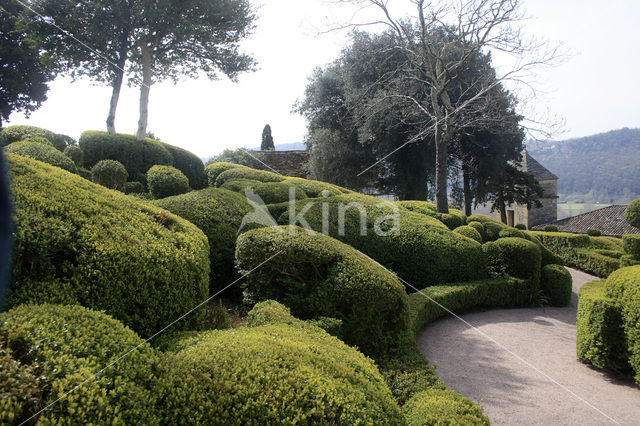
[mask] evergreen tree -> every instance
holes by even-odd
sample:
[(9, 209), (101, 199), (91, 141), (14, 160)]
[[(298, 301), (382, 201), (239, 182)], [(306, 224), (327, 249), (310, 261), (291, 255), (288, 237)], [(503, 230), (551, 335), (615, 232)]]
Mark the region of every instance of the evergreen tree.
[(275, 150), (274, 142), (270, 125), (268, 123), (264, 128), (262, 134), (261, 150), (265, 151), (268, 150)]

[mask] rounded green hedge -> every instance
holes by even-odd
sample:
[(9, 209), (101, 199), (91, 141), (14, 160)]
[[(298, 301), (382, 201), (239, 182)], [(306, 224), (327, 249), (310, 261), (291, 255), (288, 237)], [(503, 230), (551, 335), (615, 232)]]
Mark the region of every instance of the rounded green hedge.
[(45, 138), (40, 136), (27, 136), (26, 138), (22, 140), (16, 142), (27, 142), (38, 143), (49, 146), (56, 148), (52, 142)]
[[(208, 188), (203, 190), (194, 191), (181, 195), (154, 201), (154, 204), (175, 214), (189, 221), (202, 230), (209, 240), (211, 269), (210, 280), (210, 289), (211, 295), (232, 283), (238, 276), (234, 268), (234, 260), (236, 239), (245, 215), (253, 210), (243, 195), (223, 189), (215, 188)], [(223, 296), (240, 295), (240, 285), (228, 289)]]
[(527, 230), (527, 226), (524, 224), (516, 224), (515, 227), (516, 229), (525, 231)]
[(16, 142), (11, 144), (5, 148), (5, 152), (8, 153), (22, 156), (32, 158), (68, 171), (75, 174), (78, 170), (72, 160), (50, 145), (46, 145), (38, 143), (25, 141), (23, 142)]
[(525, 232), (517, 229), (508, 227), (508, 228), (503, 229), (498, 233), (499, 238), (505, 238), (509, 237), (516, 238), (520, 238), (527, 239)]
[(114, 160), (103, 160), (94, 165), (91, 170), (92, 180), (93, 182), (111, 189), (123, 189), (125, 183), (128, 177), (128, 173), (122, 163)]
[(290, 188), (295, 188), (295, 199), (299, 200), (307, 198), (307, 194), (294, 186), (290, 186), (284, 182), (262, 182), (254, 180), (242, 179), (226, 181), (220, 188), (226, 189), (243, 194), (245, 194), (245, 190), (249, 188), (262, 199), (265, 204), (269, 204), (288, 203), (290, 199)]
[(79, 141), (79, 146), (84, 152), (85, 167), (90, 168), (100, 161), (108, 159), (121, 162), (128, 171), (130, 180), (146, 183), (146, 173), (153, 165), (173, 165), (173, 156), (162, 143), (148, 138), (144, 141), (138, 141), (136, 136), (119, 134), (110, 136), (107, 132), (87, 131), (82, 134)]
[(401, 345), (407, 336), (408, 324), (407, 296), (404, 287), (396, 277), (379, 264), (351, 247), (332, 238), (318, 233), (311, 235), (300, 227), (263, 227), (244, 233), (238, 238), (236, 252), (236, 264), (241, 273), (253, 272), (245, 278), (245, 290), (250, 301), (275, 300), (291, 308), (293, 314), (302, 319), (311, 319), (322, 316), (342, 320), (340, 336), (346, 343), (357, 346), (365, 353), (371, 356), (377, 356)]
[(262, 182), (282, 182), (286, 177), (267, 171), (253, 169), (246, 167), (234, 167), (220, 173), (216, 179), (215, 185), (218, 187), (222, 186), (226, 182), (238, 179), (243, 179), (254, 180)]
[(550, 305), (558, 307), (564, 307), (570, 304), (572, 292), (572, 278), (570, 273), (563, 266), (552, 264), (542, 267), (540, 286), (543, 293)]
[(75, 165), (79, 168), (84, 166), (84, 153), (78, 146), (72, 145), (66, 147), (63, 153), (73, 161)]
[[(208, 297), (209, 249), (206, 236), (194, 225), (161, 209), (90, 182), (80, 177), (24, 157), (9, 155), (12, 194), (14, 198), (15, 220), (13, 273), (7, 302), (10, 307), (23, 303), (46, 303), (79, 304), (93, 309), (105, 311), (144, 336), (148, 337)], [(199, 328), (204, 322), (204, 310), (199, 310), (175, 325), (179, 329)]]
[(546, 232), (559, 232), (559, 230), (557, 226), (549, 225), (551, 226), (546, 226), (544, 230)]
[(462, 212), (453, 208), (449, 208), (449, 214), (438, 213), (435, 205), (434, 204), (422, 201), (398, 201), (397, 204), (408, 210), (435, 218), (445, 224), (448, 228), (452, 230), (464, 225), (467, 223), (467, 216)]
[(188, 179), (190, 187), (194, 189), (202, 189), (207, 187), (207, 178), (202, 160), (196, 155), (191, 152), (181, 148), (161, 142), (162, 145), (168, 150), (172, 157), (172, 166), (181, 171)]
[(457, 228), (453, 230), (453, 232), (464, 236), (472, 239), (480, 243), (484, 242), (483, 241), (482, 236), (474, 227), (468, 226), (461, 226)]
[(630, 224), (635, 227), (640, 229), (640, 198), (639, 198), (632, 201), (627, 207), (625, 211), (625, 220)]
[(475, 221), (469, 221), (466, 226), (469, 226), (473, 228), (481, 235), (483, 243), (487, 241), (487, 235), (486, 230), (484, 226), (481, 222)]
[(500, 232), (504, 230), (514, 229), (490, 216), (474, 214), (468, 218), (467, 222), (479, 222), (483, 224), (485, 230), (486, 238), (483, 239), (486, 241), (494, 241), (500, 238)]
[(188, 178), (178, 169), (171, 166), (154, 165), (156, 166), (151, 167), (147, 173), (147, 182), (149, 191), (154, 198), (159, 199), (186, 193), (190, 191), (189, 182)]
[(123, 187), (125, 195), (126, 194), (141, 194), (146, 192), (146, 190), (144, 186), (141, 182), (126, 182)]
[(337, 195), (352, 192), (344, 188), (324, 182), (313, 180), (294, 177), (288, 177), (282, 182), (288, 185), (296, 187), (300, 191), (304, 193), (309, 197), (314, 198), (320, 197), (324, 195)]
[(627, 235), (624, 235), (622, 239), (623, 241), (623, 248), (624, 252), (632, 256), (636, 259), (640, 260), (640, 234), (631, 234)]
[[(486, 278), (486, 263), (479, 243), (452, 232), (441, 222), (435, 218), (398, 208), (396, 204), (361, 194), (344, 194), (339, 196), (308, 200), (296, 203), (296, 212), (288, 210), (278, 218), (280, 224), (294, 224), (293, 220), (304, 212), (303, 219), (315, 232), (323, 232), (324, 225), (328, 225), (327, 234), (357, 249), (377, 261), (414, 287), (421, 288), (428, 285)], [(339, 224), (344, 223), (344, 230)], [(325, 209), (328, 220), (325, 220)], [(340, 219), (344, 212), (344, 220)]]
[(274, 324), (260, 327), (207, 332), (179, 352), (168, 354), (167, 377), (164, 388), (171, 389), (163, 403), (164, 421), (170, 424), (181, 418), (192, 424), (403, 424), (403, 416), (373, 362), (357, 351), (319, 329), (283, 324)]
[(594, 237), (598, 237), (602, 235), (601, 231), (599, 229), (595, 228), (590, 228), (587, 230), (587, 234), (590, 236)]
[(640, 265), (640, 259), (636, 259), (634, 256), (630, 255), (624, 255), (620, 257), (620, 266), (623, 267), (633, 266)]
[[(160, 360), (154, 350), (132, 331), (106, 314), (77, 306), (35, 305), (22, 305), (0, 315), (0, 339), (10, 351), (11, 365), (38, 377), (34, 382), (33, 377), (13, 375), (14, 380), (23, 380), (23, 388), (13, 389), (14, 395), (24, 389), (38, 396), (40, 404), (12, 404), (8, 411), (13, 411), (14, 425), (24, 421), (51, 403), (56, 403), (33, 420), (39, 424), (95, 424), (105, 422), (127, 424), (156, 424), (160, 420), (155, 406), (158, 396), (154, 389), (156, 381), (155, 373), (160, 365)], [(0, 416), (7, 418), (6, 406), (1, 404)], [(138, 347), (124, 358), (118, 359), (134, 347)], [(117, 360), (112, 366), (103, 370), (109, 364)]]
[(410, 399), (407, 402), (402, 408), (407, 424), (421, 426), (446, 425), (479, 425), (490, 426), (490, 421), (483, 413), (482, 409), (466, 398), (450, 390), (433, 389), (418, 393)]
[(33, 138), (44, 138), (49, 142), (48, 145), (50, 145), (61, 151), (65, 150), (65, 145), (64, 141), (60, 141), (53, 132), (45, 129), (32, 126), (27, 126), (17, 125), (4, 128), (0, 133), (0, 145), (5, 146), (16, 142)]
[(215, 162), (205, 166), (205, 173), (207, 177), (208, 185), (210, 187), (216, 187), (216, 181), (218, 176), (225, 171), (237, 168), (248, 168), (245, 166), (233, 163), (225, 162)]

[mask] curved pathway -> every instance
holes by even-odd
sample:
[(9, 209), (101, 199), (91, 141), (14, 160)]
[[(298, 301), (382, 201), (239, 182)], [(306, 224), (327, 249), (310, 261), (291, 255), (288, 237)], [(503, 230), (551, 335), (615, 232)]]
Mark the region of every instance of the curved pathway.
[(577, 300), (577, 292), (582, 285), (597, 278), (569, 268), (573, 278), (573, 294), (570, 307), (564, 308), (507, 309), (464, 314), (460, 317), (477, 329), (473, 329), (456, 317), (445, 318), (429, 325), (417, 335), (418, 345), (429, 361), (437, 364), (436, 372), (450, 388), (478, 403), (494, 425), (563, 425), (640, 424), (640, 389), (630, 380), (623, 380), (577, 361), (575, 347)]

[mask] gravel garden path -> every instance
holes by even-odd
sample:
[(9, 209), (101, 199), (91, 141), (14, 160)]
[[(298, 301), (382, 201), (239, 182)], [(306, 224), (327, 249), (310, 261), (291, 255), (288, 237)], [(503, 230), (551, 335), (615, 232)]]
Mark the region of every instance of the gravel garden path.
[(464, 314), (460, 317), (477, 329), (473, 329), (456, 317), (448, 317), (430, 324), (418, 334), (417, 343), (429, 361), (437, 364), (436, 372), (450, 388), (478, 403), (494, 425), (590, 425), (611, 424), (640, 425), (640, 390), (631, 380), (621, 379), (577, 361), (575, 347), (577, 300), (577, 292), (582, 285), (597, 278), (569, 268), (573, 278), (573, 293), (571, 305), (565, 308), (508, 309)]

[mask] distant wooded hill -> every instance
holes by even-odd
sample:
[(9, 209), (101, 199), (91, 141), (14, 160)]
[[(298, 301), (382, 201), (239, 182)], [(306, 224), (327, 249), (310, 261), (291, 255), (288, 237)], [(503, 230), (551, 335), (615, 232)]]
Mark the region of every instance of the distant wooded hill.
[(575, 201), (589, 203), (627, 204), (634, 199), (640, 197), (640, 129), (623, 129), (559, 142), (549, 141), (528, 141), (528, 149), (531, 155), (547, 168), (559, 177), (558, 190), (560, 201)]

